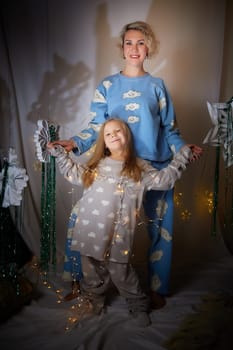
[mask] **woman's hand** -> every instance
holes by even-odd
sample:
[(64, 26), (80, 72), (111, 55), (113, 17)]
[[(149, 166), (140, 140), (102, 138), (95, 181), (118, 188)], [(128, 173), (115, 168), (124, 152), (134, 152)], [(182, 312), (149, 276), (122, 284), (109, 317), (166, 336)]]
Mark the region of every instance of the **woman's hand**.
[[(47, 146), (50, 147), (50, 148), (55, 146), (58, 145), (62, 146), (65, 150), (66, 152), (70, 152), (71, 151), (75, 148), (77, 147), (74, 141), (72, 140), (58, 140), (47, 144)], [(50, 143), (50, 146), (48, 146), (49, 145)]]
[(192, 153), (192, 159), (191, 157), (190, 162), (195, 162), (193, 161), (199, 160), (203, 153), (203, 149), (200, 147), (194, 144), (187, 144), (187, 146), (191, 149)]
[(48, 142), (46, 146), (47, 146), (48, 149), (52, 149), (54, 147), (52, 142)]

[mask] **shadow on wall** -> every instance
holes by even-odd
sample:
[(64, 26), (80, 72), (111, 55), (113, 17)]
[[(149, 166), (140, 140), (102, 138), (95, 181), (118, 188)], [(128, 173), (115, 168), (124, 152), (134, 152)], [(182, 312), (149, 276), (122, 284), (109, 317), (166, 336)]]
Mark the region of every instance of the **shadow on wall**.
[(122, 64), (122, 59), (119, 47), (117, 46), (119, 37), (115, 37), (111, 36), (111, 31), (110, 26), (108, 22), (108, 17), (107, 4), (102, 2), (97, 8), (97, 13), (95, 26), (96, 38), (96, 57), (95, 80), (95, 86), (105, 77), (112, 73), (113, 68), (115, 72), (119, 71)]
[(77, 111), (78, 111), (81, 97), (83, 92), (87, 88), (91, 75), (91, 71), (84, 63), (80, 62), (74, 64), (70, 64), (63, 58), (56, 54), (53, 54), (53, 64), (54, 70), (45, 73), (40, 93), (37, 100), (32, 104), (31, 109), (27, 117), (31, 121), (35, 123), (43, 116), (49, 116), (49, 120), (58, 124), (64, 123), (64, 118), (67, 124), (68, 123), (75, 120)]
[(0, 77), (0, 108), (1, 124), (1, 128), (0, 147), (2, 153), (7, 144), (10, 146), (10, 133), (11, 113), (10, 107), (11, 95), (10, 90), (5, 80)]

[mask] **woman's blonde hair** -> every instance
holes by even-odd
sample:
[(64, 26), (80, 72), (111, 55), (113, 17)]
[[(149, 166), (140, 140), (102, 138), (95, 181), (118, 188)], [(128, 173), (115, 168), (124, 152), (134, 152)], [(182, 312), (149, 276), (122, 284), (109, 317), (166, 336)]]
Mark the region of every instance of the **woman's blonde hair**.
[(136, 156), (134, 147), (133, 138), (131, 131), (128, 126), (123, 120), (116, 118), (111, 118), (106, 121), (101, 127), (98, 138), (96, 143), (94, 152), (92, 156), (88, 161), (85, 166), (85, 170), (82, 177), (83, 183), (85, 188), (89, 187), (93, 182), (95, 178), (98, 173), (98, 165), (100, 160), (111, 155), (110, 149), (106, 148), (104, 137), (104, 130), (106, 125), (111, 121), (116, 121), (120, 123), (125, 133), (126, 141), (126, 155), (124, 164), (121, 173), (121, 175), (128, 177), (134, 180), (135, 182), (140, 181), (141, 178), (142, 168), (139, 164)]
[(129, 23), (125, 25), (121, 31), (120, 35), (120, 39), (121, 41), (119, 45), (122, 51), (123, 48), (125, 35), (128, 30), (137, 30), (141, 32), (144, 35), (145, 39), (146, 45), (148, 48), (148, 58), (150, 58), (155, 54), (158, 52), (159, 41), (157, 39), (151, 27), (148, 23), (141, 21), (134, 21), (136, 22)]

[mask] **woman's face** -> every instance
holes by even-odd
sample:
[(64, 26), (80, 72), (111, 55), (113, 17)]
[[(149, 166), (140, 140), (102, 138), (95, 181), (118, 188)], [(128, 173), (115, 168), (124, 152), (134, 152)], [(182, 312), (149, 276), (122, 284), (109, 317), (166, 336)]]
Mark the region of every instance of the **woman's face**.
[(142, 65), (148, 53), (148, 48), (146, 45), (145, 37), (141, 31), (137, 30), (128, 30), (125, 34), (123, 45), (123, 54), (127, 62), (128, 63), (132, 65), (138, 66)]

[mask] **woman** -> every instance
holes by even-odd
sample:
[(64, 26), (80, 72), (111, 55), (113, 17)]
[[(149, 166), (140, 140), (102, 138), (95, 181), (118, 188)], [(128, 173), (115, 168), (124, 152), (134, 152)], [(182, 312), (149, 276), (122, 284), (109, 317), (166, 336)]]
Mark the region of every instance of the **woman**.
[[(149, 161), (154, 168), (163, 169), (171, 161), (172, 155), (179, 151), (185, 144), (178, 130), (174, 109), (171, 98), (163, 81), (159, 78), (151, 76), (144, 68), (144, 61), (153, 56), (157, 50), (158, 43), (150, 26), (144, 22), (138, 21), (125, 25), (122, 30), (120, 46), (125, 65), (119, 73), (104, 78), (97, 87), (94, 96), (90, 109), (93, 118), (86, 129), (69, 140), (58, 141), (53, 144), (60, 144), (68, 151), (73, 150), (77, 156), (87, 151), (95, 142), (101, 125), (109, 118), (116, 115), (121, 119), (127, 122), (133, 134), (137, 156)], [(148, 231), (151, 242), (149, 253), (149, 271), (151, 303), (152, 308), (159, 308), (165, 305), (165, 296), (169, 294), (169, 282), (171, 265), (173, 224), (173, 189), (166, 191), (149, 191), (146, 196), (144, 206), (145, 212), (148, 218)], [(201, 148), (193, 144), (189, 145), (193, 155), (192, 161), (198, 159), (202, 152)]]

